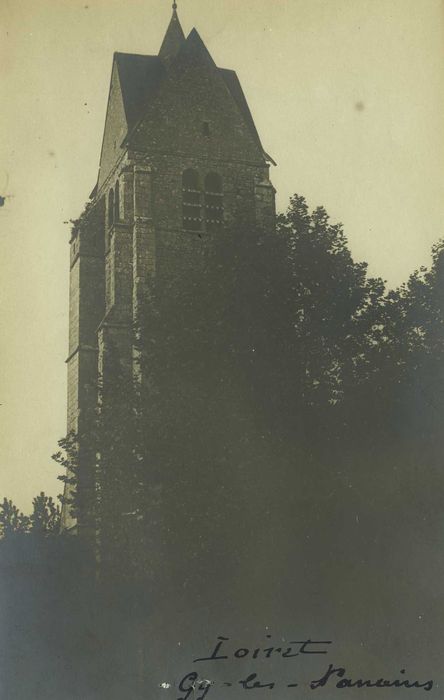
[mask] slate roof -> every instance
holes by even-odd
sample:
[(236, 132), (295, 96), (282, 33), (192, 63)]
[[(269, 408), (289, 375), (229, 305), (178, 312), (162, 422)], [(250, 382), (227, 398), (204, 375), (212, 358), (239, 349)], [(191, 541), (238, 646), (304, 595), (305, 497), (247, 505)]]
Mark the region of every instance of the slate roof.
[(175, 7), (173, 7), (173, 14), (159, 52), (159, 55), (162, 60), (168, 64), (172, 61), (177, 54), (185, 40), (185, 36), (178, 17), (177, 12)]
[(154, 96), (166, 72), (164, 64), (159, 56), (155, 56), (120, 53), (115, 53), (115, 58), (118, 70), (124, 105), (129, 131), (143, 116), (146, 107), (149, 103), (150, 98)]
[[(140, 120), (144, 117), (150, 103), (153, 100), (177, 55), (191, 42), (198, 42), (207, 51), (197, 31), (193, 29), (186, 40), (176, 12), (174, 7), (173, 15), (158, 55), (146, 55), (116, 52), (114, 58), (118, 73), (120, 84), (126, 120), (127, 136), (131, 133)], [(271, 157), (264, 151), (243, 91), (236, 73), (232, 70), (215, 67), (219, 72), (227, 88), (244, 118), (251, 134), (259, 146), (268, 162), (275, 163)], [(95, 197), (100, 179), (100, 167), (98, 182), (90, 196)]]

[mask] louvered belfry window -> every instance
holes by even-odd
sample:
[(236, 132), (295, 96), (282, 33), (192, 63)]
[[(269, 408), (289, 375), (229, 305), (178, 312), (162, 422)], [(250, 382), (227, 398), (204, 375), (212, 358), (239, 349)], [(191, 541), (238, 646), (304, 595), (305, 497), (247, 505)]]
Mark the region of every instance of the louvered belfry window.
[(223, 194), (222, 179), (217, 173), (209, 173), (205, 179), (205, 214), (206, 230), (209, 231), (217, 230), (222, 226), (224, 218), (224, 211)]
[(202, 207), (200, 181), (198, 172), (192, 169), (187, 169), (183, 174), (182, 178), (183, 216), (183, 227), (185, 230), (202, 231)]

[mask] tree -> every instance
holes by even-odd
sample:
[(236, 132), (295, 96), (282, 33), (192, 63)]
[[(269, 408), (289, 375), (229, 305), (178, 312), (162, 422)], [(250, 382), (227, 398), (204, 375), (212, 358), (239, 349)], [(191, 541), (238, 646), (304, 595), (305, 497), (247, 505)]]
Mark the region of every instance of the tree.
[(14, 534), (25, 534), (29, 532), (30, 526), (30, 518), (22, 513), (13, 502), (5, 497), (0, 506), (0, 537), (3, 539)]
[(55, 504), (52, 498), (47, 496), (42, 492), (33, 499), (33, 510), (29, 519), (31, 532), (44, 535), (53, 534), (59, 534), (61, 522), (61, 513), (60, 506)]
[(45, 536), (51, 534), (58, 534), (60, 531), (60, 507), (54, 503), (53, 498), (47, 496), (42, 492), (33, 499), (31, 515), (24, 515), (11, 500), (4, 498), (0, 506), (0, 538), (4, 539), (12, 535), (24, 535), (33, 534)]
[[(340, 427), (347, 395), (355, 381), (360, 361), (371, 344), (372, 328), (384, 295), (383, 282), (367, 278), (366, 265), (353, 262), (341, 225), (332, 225), (322, 207), (310, 213), (304, 199), (295, 195), (286, 214), (278, 218), (277, 228), (263, 229), (242, 221), (217, 237), (193, 266), (153, 279), (139, 319), (139, 349), (143, 381), (140, 388), (141, 451), (138, 510), (150, 533), (157, 529), (159, 546), (169, 563), (171, 578), (178, 578), (185, 570), (187, 579), (204, 579), (210, 569), (219, 583), (248, 556), (251, 532), (261, 533), (265, 529), (263, 513), (295, 521), (295, 494), (315, 492), (314, 473), (325, 474), (320, 461), (344, 432)], [(318, 479), (326, 490), (327, 479)]]
[(435, 439), (440, 433), (439, 413), (442, 407), (443, 393), (444, 326), (443, 317), (443, 277), (442, 273), (443, 243), (434, 246), (431, 270), (423, 268), (411, 274), (407, 282), (397, 289), (388, 291), (372, 309), (372, 323), (368, 341), (356, 369), (354, 387), (350, 390), (348, 398), (349, 412), (354, 414), (354, 427), (359, 430), (359, 424), (373, 441), (376, 435), (385, 443), (396, 435), (402, 445), (420, 444), (425, 447), (432, 438), (431, 429)]
[[(431, 444), (439, 444), (441, 389), (443, 342), (442, 246), (435, 249), (432, 269), (417, 272), (399, 289), (386, 292), (383, 280), (368, 278), (366, 264), (353, 261), (342, 226), (331, 222), (322, 206), (310, 212), (304, 198), (295, 195), (274, 228), (264, 229), (242, 221), (218, 234), (190, 267), (162, 272), (152, 279), (133, 333), (142, 379), (133, 385), (113, 348), (108, 348), (106, 394), (100, 389), (100, 409), (91, 426), (94, 492), (91, 507), (99, 535), (102, 565), (160, 582), (180, 580), (189, 588), (213, 571), (213, 587), (248, 558), (252, 532), (267, 536), (263, 514), (268, 513), (268, 522), (288, 522), (290, 528), (314, 517), (314, 504), (324, 503), (330, 493), (344, 494), (342, 483), (359, 483), (364, 500), (389, 480), (390, 461), (406, 475), (415, 453), (432, 455)], [(67, 478), (76, 480), (75, 439), (64, 463), (70, 467)]]
[(74, 431), (70, 431), (67, 435), (58, 441), (59, 450), (52, 455), (52, 459), (62, 468), (62, 473), (57, 477), (64, 485), (64, 493), (59, 496), (61, 503), (70, 509), (70, 513), (73, 518), (77, 518), (81, 507), (79, 499), (81, 498), (78, 490), (79, 470), (79, 437)]

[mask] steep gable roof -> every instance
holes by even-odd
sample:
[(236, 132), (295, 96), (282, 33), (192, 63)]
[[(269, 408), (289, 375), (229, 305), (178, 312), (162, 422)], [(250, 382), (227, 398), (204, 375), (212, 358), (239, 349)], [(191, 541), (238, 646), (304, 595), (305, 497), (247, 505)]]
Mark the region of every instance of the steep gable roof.
[[(117, 71), (118, 79), (114, 81), (114, 90), (121, 93), (124, 113), (120, 121), (119, 131), (126, 133), (117, 146), (121, 146), (144, 115), (157, 94), (173, 66), (180, 61), (183, 52), (196, 51), (209, 60), (222, 79), (244, 120), (251, 134), (267, 160), (274, 162), (263, 150), (248, 104), (235, 71), (216, 67), (212, 58), (196, 29), (192, 30), (186, 39), (179, 21), (175, 8), (158, 56), (122, 53), (117, 51), (114, 55), (113, 72)], [(110, 170), (110, 161), (116, 157), (106, 152), (107, 135), (110, 105), (113, 106), (109, 98), (101, 160), (101, 177), (99, 172), (99, 187)], [(109, 122), (114, 123), (112, 143), (118, 131), (115, 125), (115, 116)]]
[(105, 122), (103, 135), (97, 184), (99, 190), (111, 172), (121, 153), (121, 144), (128, 130), (128, 123), (122, 93), (122, 89), (117, 64), (114, 57), (112, 69)]
[(139, 119), (140, 119), (149, 100), (156, 92), (165, 74), (165, 67), (159, 56), (116, 53), (115, 58), (118, 69), (126, 117), (129, 131)]
[(181, 48), (180, 53), (176, 58), (180, 60), (180, 54), (192, 54), (199, 55), (215, 67), (214, 61), (211, 55), (201, 37), (196, 28), (193, 28), (189, 34)]
[[(118, 68), (122, 94), (129, 132), (138, 121), (144, 116), (144, 112), (150, 100), (156, 93), (167, 73), (164, 63), (159, 56), (116, 53), (115, 58)], [(254, 121), (236, 72), (230, 69), (218, 68), (218, 70), (256, 140), (260, 141)]]

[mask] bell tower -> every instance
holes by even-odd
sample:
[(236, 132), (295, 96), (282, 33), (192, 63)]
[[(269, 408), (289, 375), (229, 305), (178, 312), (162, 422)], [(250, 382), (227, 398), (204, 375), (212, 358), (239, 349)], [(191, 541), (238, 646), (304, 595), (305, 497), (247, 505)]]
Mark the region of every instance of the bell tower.
[[(70, 290), (70, 340), (68, 361), (68, 430), (77, 434), (79, 442), (79, 488), (87, 493), (93, 489), (92, 455), (88, 454), (86, 435), (96, 408), (99, 379), (106, 383), (107, 347), (112, 344), (125, 371), (132, 372), (132, 329), (139, 303), (151, 275), (167, 280), (176, 269), (186, 269), (216, 237), (223, 237), (225, 229), (240, 218), (262, 226), (273, 222), (275, 215), (275, 191), (269, 179), (269, 165), (274, 162), (264, 151), (238, 77), (233, 70), (217, 67), (195, 28), (185, 37), (174, 2), (172, 16), (158, 55), (114, 54), (97, 184), (71, 238)], [(64, 527), (70, 529), (76, 525), (66, 506), (63, 513)], [(86, 514), (80, 511), (78, 527), (88, 527)]]

